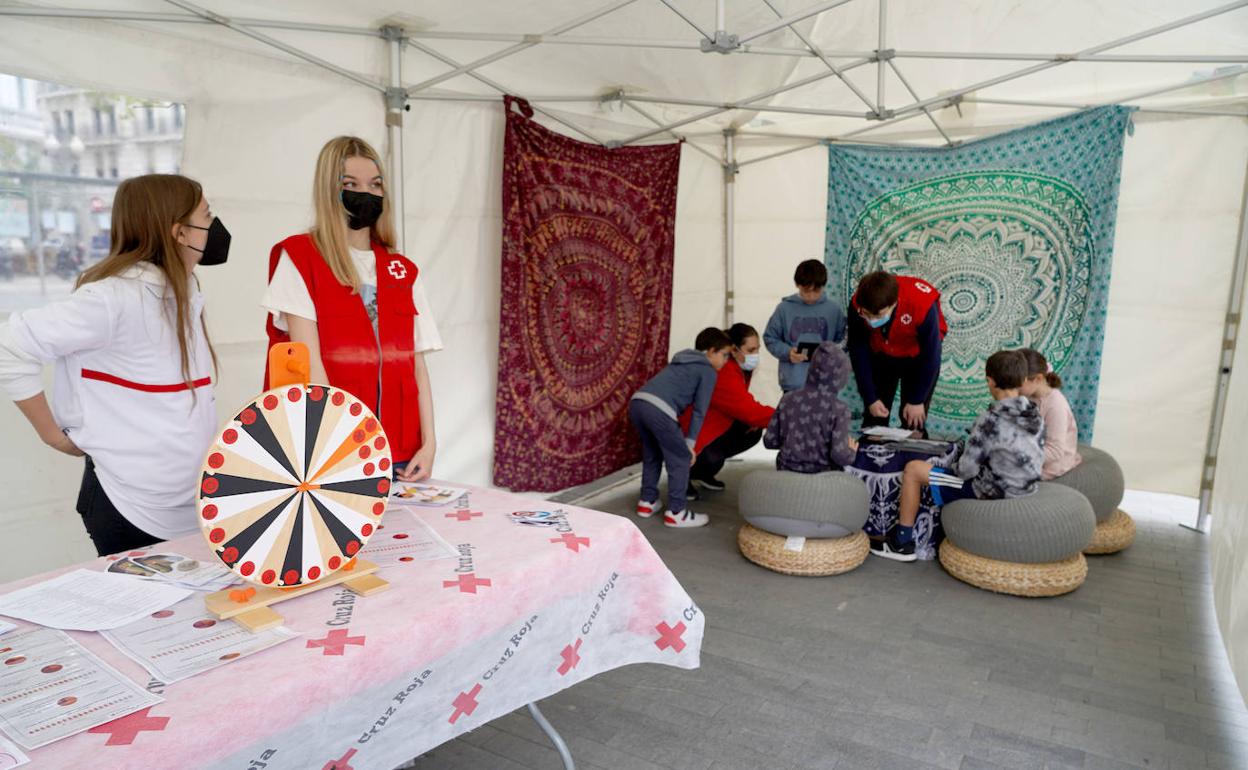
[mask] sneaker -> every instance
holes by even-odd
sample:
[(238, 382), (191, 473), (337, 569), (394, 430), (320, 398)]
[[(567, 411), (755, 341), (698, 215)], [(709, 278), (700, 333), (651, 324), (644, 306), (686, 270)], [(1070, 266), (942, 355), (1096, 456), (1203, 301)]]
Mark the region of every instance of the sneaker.
[(700, 500), (700, 495), (693, 483), (690, 483), (687, 488), (686, 493), (686, 500)]
[(638, 517), (645, 518), (649, 518), (654, 515), (658, 506), (658, 501), (649, 502), (642, 500), (638, 502), (636, 509), (636, 513)]
[(709, 479), (693, 479), (692, 483), (697, 485), (704, 489), (711, 491), (718, 492), (722, 491), (726, 488), (723, 482), (715, 478)]
[(885, 539), (879, 542), (881, 547), (877, 550), (872, 542), (872, 553), (887, 559), (903, 562), (912, 562), (917, 560), (914, 539), (902, 544), (895, 541), (894, 533), (891, 529)]
[(883, 551), (885, 539), (881, 538), (869, 537), (869, 547), (872, 552), (878, 555)]
[(675, 528), (691, 528), (704, 526), (709, 523), (709, 516), (705, 514), (695, 513), (687, 509), (686, 510), (674, 513), (669, 510), (664, 514), (664, 525)]

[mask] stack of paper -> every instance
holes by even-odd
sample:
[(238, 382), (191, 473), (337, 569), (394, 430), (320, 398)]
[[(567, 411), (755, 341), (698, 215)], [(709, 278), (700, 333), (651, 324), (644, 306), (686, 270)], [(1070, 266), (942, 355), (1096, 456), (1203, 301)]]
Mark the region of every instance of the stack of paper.
[[(0, 615), (21, 619), (38, 625), (70, 630), (95, 631), (115, 628), (171, 606), (192, 594), (187, 589), (154, 582), (137, 581), (121, 575), (78, 569), (49, 580), (0, 596)], [(5, 638), (4, 646), (11, 644), (11, 639)]]
[(220, 590), (239, 581), (237, 577), (220, 563), (204, 562), (177, 553), (138, 553), (111, 562), (107, 568), (108, 572), (174, 585), (194, 590), (211, 592)]

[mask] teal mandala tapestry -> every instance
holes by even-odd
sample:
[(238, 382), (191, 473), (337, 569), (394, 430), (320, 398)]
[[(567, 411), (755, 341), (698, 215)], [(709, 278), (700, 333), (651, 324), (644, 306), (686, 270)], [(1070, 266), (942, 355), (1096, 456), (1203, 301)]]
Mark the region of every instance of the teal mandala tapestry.
[[(869, 147), (832, 144), (829, 148), (829, 190), (825, 259), (829, 272), (829, 293), (847, 306), (860, 277), (879, 269), (925, 279), (939, 288), (949, 329), (927, 427), (934, 436), (960, 436), (989, 402), (983, 371), (984, 360), (996, 350), (1031, 346), (1041, 351), (1064, 380), (1063, 391), (1076, 414), (1081, 442), (1091, 440), (1096, 405), (1124, 136), (1130, 125), (1131, 109), (1115, 106), (1094, 109), (952, 148)], [(863, 404), (852, 381), (844, 396), (860, 418)]]

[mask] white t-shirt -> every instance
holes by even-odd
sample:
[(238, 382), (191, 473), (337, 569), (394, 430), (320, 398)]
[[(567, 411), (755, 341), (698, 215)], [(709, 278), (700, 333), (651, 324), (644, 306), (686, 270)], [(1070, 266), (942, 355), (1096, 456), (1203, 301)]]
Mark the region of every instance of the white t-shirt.
[[(314, 303), (302, 276), (287, 253), (283, 249), (272, 278), (261, 302), (262, 307), (271, 313), (278, 330), (289, 331), (285, 316), (289, 314), (315, 321), (317, 317)], [(419, 277), (413, 284), (413, 301), (417, 314), (414, 324), (415, 353), (423, 353), (441, 350), (443, 346), (424, 288), (425, 280)], [(376, 324), (376, 265), (374, 253), (370, 250), (350, 249), (350, 254), (361, 282), (360, 295), (371, 320)]]

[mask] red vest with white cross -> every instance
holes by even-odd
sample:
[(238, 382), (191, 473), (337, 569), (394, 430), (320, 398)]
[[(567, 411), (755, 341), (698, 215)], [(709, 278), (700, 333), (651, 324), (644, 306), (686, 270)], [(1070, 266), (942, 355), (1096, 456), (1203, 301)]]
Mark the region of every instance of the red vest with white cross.
[[(893, 312), (887, 336), (879, 329), (870, 329), (869, 344), (872, 351), (899, 358), (913, 358), (920, 354), (917, 331), (933, 305), (936, 305), (941, 339), (947, 334), (947, 325), (939, 305), (940, 293), (935, 287), (923, 280), (908, 276), (896, 275), (899, 291), (897, 304)], [(852, 313), (859, 310), (856, 292), (851, 301)]]
[[(275, 245), (270, 253), (269, 280), (274, 276), (283, 249), (301, 275), (315, 307), (321, 357), (330, 385), (348, 391), (367, 405), (380, 419), (391, 444), (394, 462), (407, 462), (422, 445), (418, 387), (415, 375), (415, 352), (414, 329), (416, 312), (412, 290), (419, 271), (413, 262), (375, 242), (372, 247), (376, 259), (378, 328), (376, 336), (360, 295), (338, 281), (309, 234), (297, 234)], [(277, 328), (270, 313), (266, 324), (270, 345), (291, 341), (288, 333)]]

